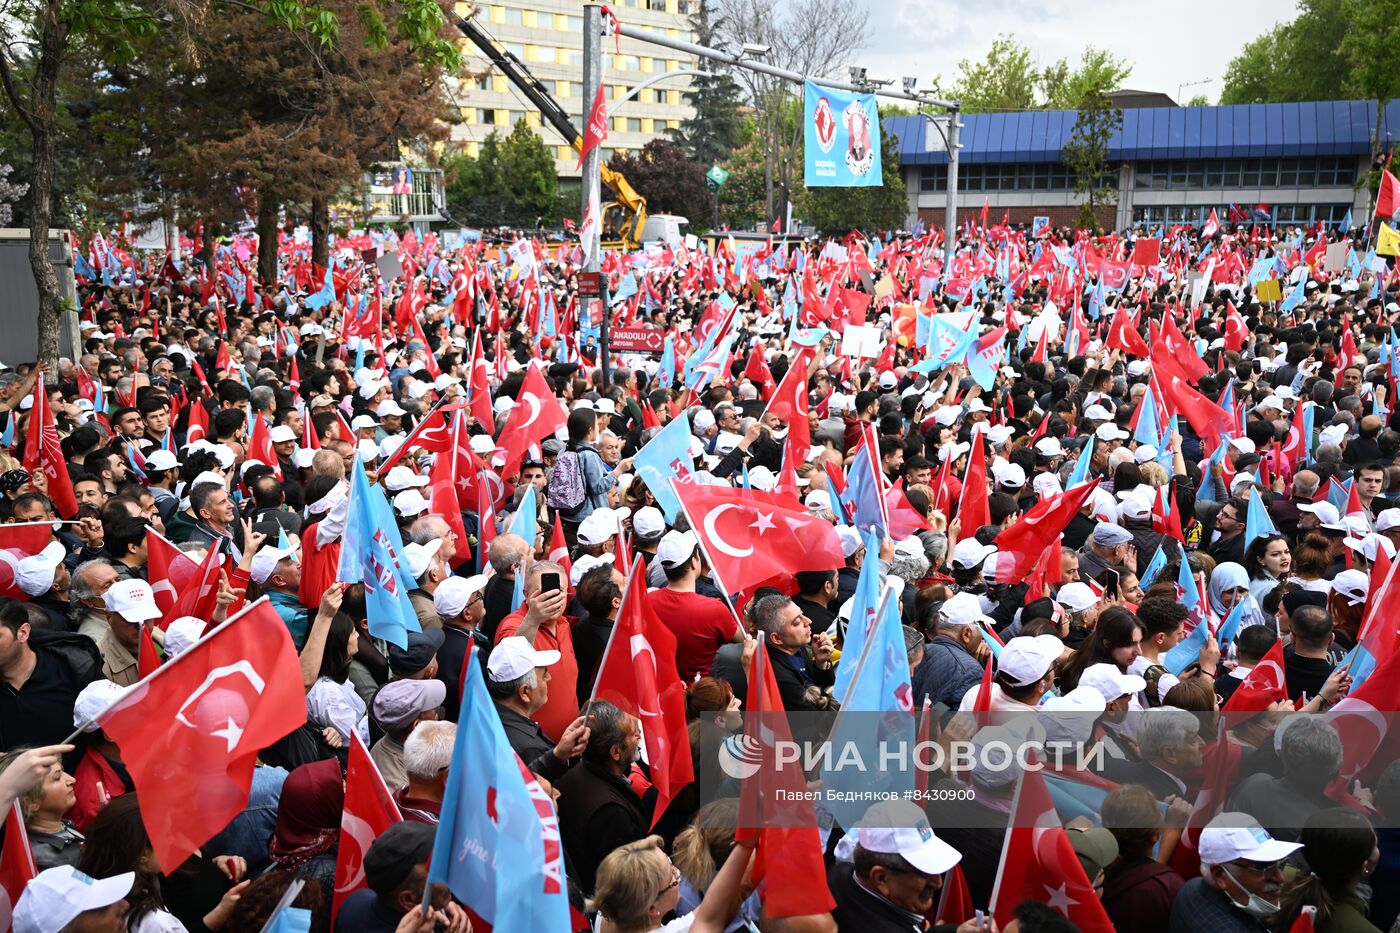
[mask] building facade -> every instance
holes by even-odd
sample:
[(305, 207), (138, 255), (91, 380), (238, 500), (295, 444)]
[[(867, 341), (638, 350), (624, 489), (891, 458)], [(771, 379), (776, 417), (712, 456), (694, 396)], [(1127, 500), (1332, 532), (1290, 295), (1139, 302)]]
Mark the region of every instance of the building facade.
[[(585, 107), (582, 83), (582, 0), (498, 0), (476, 4), (476, 21), (532, 72), (580, 127)], [(493, 130), (506, 136), (521, 118), (540, 135), (553, 154), (560, 178), (579, 178), (578, 155), (530, 103), (528, 99), (468, 41), (462, 39), (463, 71), (449, 89), (464, 121), (453, 128), (453, 142), (475, 157), (482, 142)], [(673, 128), (693, 112), (683, 98), (690, 85), (689, 76), (679, 76), (649, 87), (611, 113), (606, 155), (619, 150), (633, 156), (647, 142)], [(695, 63), (672, 50), (623, 37), (616, 43), (608, 36), (603, 41), (605, 93), (609, 101), (622, 98), (635, 86), (666, 73), (693, 68)], [(616, 0), (609, 5), (623, 23), (694, 42), (689, 19), (701, 0)], [(471, 4), (457, 3), (457, 14), (467, 16)]]
[[(1329, 101), (1206, 107), (1155, 107), (1124, 109), (1122, 128), (1111, 138), (1108, 162), (1117, 204), (1100, 209), (1098, 220), (1106, 228), (1204, 222), (1214, 209), (1223, 224), (1230, 220), (1282, 224), (1338, 223), (1349, 213), (1361, 224), (1369, 207), (1364, 183), (1376, 129), (1375, 101)], [(1064, 145), (1070, 139), (1077, 115), (1073, 110), (963, 115), (958, 200), (960, 221), (987, 206), (992, 223), (1009, 213), (1012, 223), (1030, 223), (1036, 217), (1048, 217), (1052, 224), (1072, 224), (1080, 211), (1074, 173), (1061, 161)], [(923, 117), (889, 117), (882, 123), (899, 138), (901, 162), (909, 195), (911, 225), (917, 218), (929, 226), (942, 226), (946, 202), (948, 153), (942, 135)], [(1382, 114), (1379, 141), (1383, 152), (1400, 136), (1400, 101), (1392, 101)]]

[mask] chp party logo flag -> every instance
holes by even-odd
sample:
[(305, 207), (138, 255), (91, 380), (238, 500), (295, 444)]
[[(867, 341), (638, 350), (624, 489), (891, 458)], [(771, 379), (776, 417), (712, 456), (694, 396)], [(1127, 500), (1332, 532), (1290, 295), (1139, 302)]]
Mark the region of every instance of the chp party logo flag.
[(849, 94), (821, 87), (809, 81), (805, 85), (805, 141), (804, 182), (809, 187), (853, 187), (882, 186), (880, 123), (874, 94)]

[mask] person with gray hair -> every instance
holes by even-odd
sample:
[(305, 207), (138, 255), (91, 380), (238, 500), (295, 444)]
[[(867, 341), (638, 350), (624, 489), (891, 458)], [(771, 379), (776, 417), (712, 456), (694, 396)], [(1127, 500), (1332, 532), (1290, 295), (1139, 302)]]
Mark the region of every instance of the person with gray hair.
[[(766, 651), (786, 711), (831, 709), (836, 705), (829, 692), (835, 681), (835, 673), (832, 660), (833, 646), (831, 637), (824, 633), (813, 633), (810, 621), (792, 599), (785, 595), (768, 595), (757, 601), (753, 609), (753, 620)], [(811, 659), (805, 657), (805, 648), (811, 648)]]
[(533, 554), (531, 547), (522, 537), (512, 534), (500, 534), (492, 541), (487, 552), (487, 558), (493, 572), (487, 584), (484, 597), (485, 613), (480, 629), (486, 637), (493, 639), (497, 628), (505, 617), (511, 613), (515, 574), (519, 565)]
[(1275, 732), (1274, 743), (1283, 767), (1283, 777), (1276, 777), (1263, 772), (1250, 775), (1236, 788), (1229, 801), (1229, 809), (1247, 813), (1255, 817), (1274, 837), (1288, 841), (1295, 841), (1310, 814), (1336, 806), (1324, 790), (1340, 772), (1343, 755), (1342, 743), (1336, 729), (1321, 716), (1299, 713), (1288, 717)]
[(1148, 788), (1159, 800), (1166, 801), (1170, 797), (1185, 798), (1187, 792), (1186, 777), (1200, 767), (1205, 743), (1199, 734), (1200, 724), (1195, 714), (1181, 709), (1162, 707), (1138, 711), (1131, 715), (1131, 728), (1138, 745), (1141, 759), (1133, 761), (1116, 758), (1108, 759), (1103, 776), (1119, 784), (1140, 784)]
[(456, 733), (456, 724), (447, 721), (425, 720), (417, 724), (403, 744), (403, 764), (408, 783), (393, 794), (394, 800), (405, 820), (435, 826), (439, 821), (449, 766), (451, 762)]
[(109, 587), (119, 579), (116, 571), (108, 561), (94, 558), (79, 565), (72, 571), (69, 596), (70, 601), (69, 616), (71, 628), (97, 642), (101, 641), (109, 628), (103, 597)]
[(553, 681), (547, 700), (532, 716), (548, 736), (561, 738), (580, 713), (577, 691), (579, 668), (572, 637), (572, 621), (564, 616), (568, 601), (568, 576), (559, 564), (549, 561), (536, 561), (530, 567), (523, 582), (524, 604), (504, 619), (496, 631), (494, 639), (498, 648), (512, 636), (520, 636), (536, 650), (547, 654), (557, 652), (561, 659), (551, 673)]
[(627, 778), (640, 756), (640, 720), (610, 702), (599, 700), (593, 703), (589, 720), (590, 733), (579, 764), (558, 780), (560, 831), (580, 885), (586, 892), (593, 889), (598, 866), (608, 854), (618, 847), (645, 837), (649, 833), (657, 792), (652, 788), (639, 798)]

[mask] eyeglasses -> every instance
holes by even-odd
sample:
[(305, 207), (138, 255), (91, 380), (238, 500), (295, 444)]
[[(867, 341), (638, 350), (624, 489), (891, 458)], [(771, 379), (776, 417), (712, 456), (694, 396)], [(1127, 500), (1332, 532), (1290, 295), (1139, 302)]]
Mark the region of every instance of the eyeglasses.
[(1254, 875), (1263, 876), (1276, 871), (1282, 871), (1282, 862), (1259, 863), (1242, 860), (1237, 860), (1229, 863)]
[(672, 871), (673, 877), (670, 883), (658, 891), (658, 899), (672, 889), (678, 887), (682, 876), (681, 870), (672, 864)]

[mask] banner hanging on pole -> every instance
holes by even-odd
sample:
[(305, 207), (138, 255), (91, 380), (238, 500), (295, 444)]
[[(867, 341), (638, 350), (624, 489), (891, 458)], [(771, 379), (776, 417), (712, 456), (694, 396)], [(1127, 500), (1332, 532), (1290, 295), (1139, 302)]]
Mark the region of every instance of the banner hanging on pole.
[(804, 132), (805, 141), (804, 182), (807, 187), (855, 187), (882, 186), (881, 151), (881, 133), (876, 100), (874, 94), (849, 94), (821, 87), (808, 80), (805, 84)]

